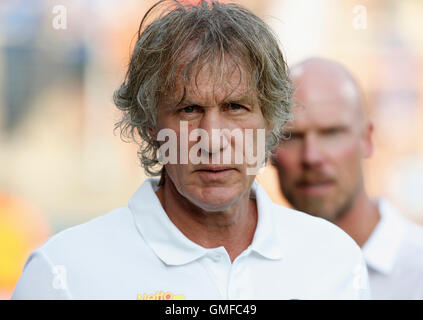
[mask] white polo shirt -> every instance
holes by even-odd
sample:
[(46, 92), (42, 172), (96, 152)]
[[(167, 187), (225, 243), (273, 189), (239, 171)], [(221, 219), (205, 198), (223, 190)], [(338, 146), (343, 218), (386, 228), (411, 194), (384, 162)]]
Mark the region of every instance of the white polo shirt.
[(368, 267), (370, 287), (372, 292), (372, 299), (423, 299), (423, 228), (407, 220), (389, 203), (385, 200), (381, 199), (378, 203), (379, 211), (381, 215), (381, 219), (370, 237), (363, 247), (363, 253)]
[(120, 208), (100, 217), (58, 233), (30, 255), (13, 294), (13, 299), (211, 299), (346, 299), (369, 298), (367, 273), (360, 249), (350, 237), (335, 225), (318, 218), (274, 204), (256, 181), (253, 185), (251, 195), (256, 198), (258, 213), (258, 223), (252, 243), (232, 263), (224, 247), (205, 248), (188, 239), (169, 219), (156, 195), (158, 179), (147, 179), (131, 199), (127, 207)]

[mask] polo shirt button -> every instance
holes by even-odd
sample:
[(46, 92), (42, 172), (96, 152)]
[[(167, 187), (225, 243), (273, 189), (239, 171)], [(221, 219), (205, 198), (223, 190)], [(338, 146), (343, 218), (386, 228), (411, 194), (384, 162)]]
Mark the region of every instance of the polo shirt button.
[(216, 262), (220, 261), (222, 257), (222, 255), (220, 254), (214, 254), (212, 257), (212, 259)]

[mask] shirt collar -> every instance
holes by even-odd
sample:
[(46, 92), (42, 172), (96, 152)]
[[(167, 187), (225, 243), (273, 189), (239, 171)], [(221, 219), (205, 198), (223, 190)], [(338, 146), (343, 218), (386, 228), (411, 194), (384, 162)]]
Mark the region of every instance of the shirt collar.
[[(203, 256), (211, 249), (205, 248), (195, 243), (186, 237), (173, 223), (168, 217), (155, 193), (157, 191), (159, 179), (155, 178), (149, 178), (138, 189), (130, 200), (128, 206), (133, 214), (136, 226), (139, 232), (149, 246), (162, 261), (169, 265), (182, 265), (193, 261)], [(273, 204), (261, 186), (255, 181), (252, 186), (251, 192), (252, 196), (256, 198), (258, 213), (258, 221), (255, 234), (249, 249), (258, 253), (262, 256), (269, 259), (281, 259), (281, 242), (273, 220), (273, 214), (271, 208)]]
[[(276, 260), (281, 259), (283, 255), (283, 246), (282, 239), (280, 235), (281, 230), (278, 230), (275, 216), (275, 212), (279, 210), (273, 206), (276, 206), (267, 195), (265, 191), (257, 181), (254, 181), (252, 188), (252, 195), (255, 196), (256, 200), (258, 215), (258, 220), (255, 234), (251, 246), (252, 250), (269, 259)], [(278, 212), (276, 214), (285, 214), (281, 212)]]
[(394, 266), (396, 257), (400, 248), (403, 237), (405, 233), (405, 223), (402, 217), (392, 205), (385, 200), (381, 199), (378, 202), (379, 212), (381, 216), (379, 222), (368, 240), (363, 247), (363, 254), (367, 264), (374, 269), (379, 272), (387, 275), (391, 272)]

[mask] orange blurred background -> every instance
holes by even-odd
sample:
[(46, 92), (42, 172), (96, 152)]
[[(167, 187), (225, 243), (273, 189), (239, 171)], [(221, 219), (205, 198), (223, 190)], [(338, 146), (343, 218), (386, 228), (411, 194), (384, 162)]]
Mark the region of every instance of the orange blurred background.
[[(113, 132), (113, 125), (120, 117), (112, 102), (112, 94), (123, 80), (135, 34), (142, 16), (155, 1), (145, 0), (66, 0), (2, 0), (0, 7), (0, 298), (9, 298), (29, 253), (52, 235), (65, 228), (81, 223), (124, 205), (146, 177), (138, 163), (135, 145), (124, 143)], [(344, 0), (238, 0), (268, 22), (280, 40), (289, 65), (316, 55), (337, 60), (345, 65), (355, 76), (362, 86), (368, 105), (368, 114), (375, 124), (375, 155), (365, 162), (366, 188), (372, 196), (384, 196), (398, 206), (406, 217), (423, 224), (423, 14), (423, 1), (419, 0)], [(286, 204), (280, 193), (275, 170), (269, 166), (257, 179), (276, 203)], [(57, 20), (64, 11), (65, 19)]]

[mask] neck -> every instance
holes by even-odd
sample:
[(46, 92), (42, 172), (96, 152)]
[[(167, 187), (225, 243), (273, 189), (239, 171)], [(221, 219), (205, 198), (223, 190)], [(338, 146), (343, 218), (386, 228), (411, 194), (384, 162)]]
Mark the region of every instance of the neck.
[(360, 247), (363, 247), (367, 240), (368, 240), (380, 219), (380, 215), (376, 204), (372, 202), (363, 189), (357, 196), (350, 209), (338, 219), (334, 222), (337, 225), (352, 237)]
[(257, 223), (257, 210), (255, 200), (249, 198), (248, 192), (239, 199), (236, 203), (225, 209), (220, 211), (208, 212), (197, 206), (181, 195), (170, 180), (166, 179), (165, 183), (156, 193), (163, 207), (169, 218), (182, 233), (192, 241), (206, 248), (215, 248), (220, 246), (224, 246), (232, 261), (251, 244), (255, 231)]

